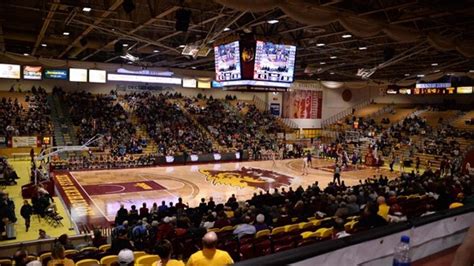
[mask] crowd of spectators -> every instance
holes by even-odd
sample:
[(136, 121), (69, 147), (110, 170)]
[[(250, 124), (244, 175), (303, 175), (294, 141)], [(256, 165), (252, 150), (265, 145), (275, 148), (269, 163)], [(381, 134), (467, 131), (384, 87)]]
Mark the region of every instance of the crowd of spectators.
[(149, 93), (144, 93), (140, 94), (132, 94), (125, 96), (127, 100), (132, 107), (139, 118), (141, 123), (145, 125), (148, 133), (158, 146), (158, 155), (174, 155), (178, 153), (209, 153), (213, 151), (212, 142), (201, 130), (198, 126), (196, 126), (190, 118), (186, 116), (177, 104), (170, 101), (170, 99), (177, 99), (183, 97), (178, 94), (165, 94), (153, 95)]
[(30, 92), (27, 93), (24, 97), (25, 106), (20, 102), (18, 98), (8, 98), (2, 97), (0, 101), (0, 135), (8, 137), (13, 136), (23, 136), (48, 135), (52, 132), (52, 128), (50, 118), (50, 108), (47, 99), (47, 95), (44, 89), (40, 87), (38, 88), (33, 86)]
[(82, 145), (98, 134), (104, 135), (103, 140), (97, 143), (91, 145), (98, 146), (102, 149), (109, 149), (111, 154), (122, 156), (126, 154), (142, 153), (143, 147), (147, 145), (143, 138), (136, 135), (136, 128), (132, 124), (128, 115), (124, 108), (117, 102), (115, 94), (105, 95), (94, 95), (90, 93), (82, 92), (67, 93), (63, 97), (65, 105), (69, 107), (69, 114), (74, 125), (79, 127), (76, 134), (78, 140)]
[(224, 101), (211, 98), (205, 100), (205, 105), (198, 99), (186, 98), (185, 106), (189, 113), (193, 114), (198, 122), (206, 128), (221, 146), (228, 148), (237, 148), (247, 149), (252, 146), (256, 145), (262, 148), (272, 148), (276, 143), (276, 138), (269, 136), (281, 129), (270, 116), (268, 113), (261, 113), (254, 105), (250, 105), (247, 113), (243, 115), (228, 107)]
[(421, 174), (413, 172), (403, 174), (398, 178), (391, 180), (384, 176), (369, 178), (353, 187), (331, 183), (322, 189), (317, 182), (306, 188), (276, 188), (266, 192), (262, 191), (246, 201), (237, 199), (233, 194), (227, 202), (215, 203), (211, 197), (207, 202), (204, 198), (199, 205), (194, 207), (184, 204), (181, 197), (176, 204), (163, 202), (159, 206), (156, 202), (152, 207), (145, 204), (140, 208), (132, 205), (130, 211), (122, 205), (116, 216), (116, 226), (113, 230), (112, 251), (116, 253), (125, 248), (143, 250), (153, 253), (152, 248), (160, 241), (167, 239), (180, 251), (176, 256), (187, 257), (183, 253), (183, 241), (186, 237), (199, 238), (210, 228), (221, 228), (227, 226), (236, 226), (233, 232), (234, 238), (239, 239), (247, 235), (252, 235), (261, 230), (307, 221), (311, 218), (334, 217), (326, 227), (333, 226), (340, 231), (335, 233), (334, 237), (350, 235), (343, 230), (347, 217), (359, 216), (355, 232), (362, 231), (420, 216), (474, 202), (473, 176), (455, 174), (440, 178), (440, 173), (428, 170)]

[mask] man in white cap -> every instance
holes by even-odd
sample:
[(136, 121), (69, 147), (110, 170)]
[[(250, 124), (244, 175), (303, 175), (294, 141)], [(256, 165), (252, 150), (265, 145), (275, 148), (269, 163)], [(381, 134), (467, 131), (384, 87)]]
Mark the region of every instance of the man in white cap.
[(192, 254), (188, 261), (186, 265), (189, 266), (219, 266), (230, 265), (234, 263), (231, 257), (226, 251), (220, 250), (216, 248), (218, 240), (216, 232), (207, 232), (202, 239), (203, 249)]
[(118, 255), (117, 261), (120, 266), (133, 266), (134, 264), (134, 256), (133, 252), (129, 249), (124, 249), (120, 251)]

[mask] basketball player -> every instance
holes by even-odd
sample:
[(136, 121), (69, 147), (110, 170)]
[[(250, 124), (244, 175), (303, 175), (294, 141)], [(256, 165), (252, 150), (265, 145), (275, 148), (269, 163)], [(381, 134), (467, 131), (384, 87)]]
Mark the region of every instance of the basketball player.
[(310, 151), (308, 151), (306, 156), (308, 165), (312, 168), (312, 155)]
[(272, 150), (271, 153), (273, 164), (272, 163), (272, 168), (276, 168), (277, 166), (276, 161), (276, 157), (277, 151)]
[(308, 159), (309, 158), (305, 157), (303, 159), (303, 174), (301, 175), (305, 176), (303, 175), (308, 175)]

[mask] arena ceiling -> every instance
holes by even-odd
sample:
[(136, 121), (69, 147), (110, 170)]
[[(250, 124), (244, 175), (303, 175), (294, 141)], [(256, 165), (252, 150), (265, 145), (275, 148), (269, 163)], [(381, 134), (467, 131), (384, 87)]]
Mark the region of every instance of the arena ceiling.
[[(360, 68), (371, 68), (385, 62), (390, 58), (389, 63), (378, 69), (370, 78), (397, 81), (418, 75), (446, 71), (466, 72), (474, 69), (474, 61), (456, 50), (439, 51), (422, 38), (418, 42), (403, 43), (394, 40), (382, 32), (373, 36), (342, 38), (350, 32), (336, 22), (321, 26), (306, 25), (292, 19), (278, 8), (261, 12), (239, 11), (222, 5), (212, 0), (42, 0), (1, 0), (0, 5), (0, 51), (41, 57), (99, 62), (128, 63), (116, 53), (115, 46), (120, 46), (141, 59), (137, 64), (148, 66), (187, 68), (214, 71), (214, 56), (212, 50), (207, 56), (195, 58), (181, 55), (182, 45), (193, 43), (211, 47), (214, 40), (234, 34), (249, 32), (268, 37), (288, 40), (298, 45), (296, 77), (302, 79), (345, 80), (361, 79), (355, 75)], [(425, 36), (434, 31), (445, 37), (468, 43), (474, 41), (474, 1), (408, 0), (306, 0), (311, 3), (340, 12), (349, 12), (356, 16), (408, 28)], [(187, 32), (175, 31), (176, 13), (181, 7), (191, 11), (190, 24)], [(135, 8), (127, 13), (123, 7), (133, 1)], [(278, 20), (278, 23), (268, 24), (269, 20)]]

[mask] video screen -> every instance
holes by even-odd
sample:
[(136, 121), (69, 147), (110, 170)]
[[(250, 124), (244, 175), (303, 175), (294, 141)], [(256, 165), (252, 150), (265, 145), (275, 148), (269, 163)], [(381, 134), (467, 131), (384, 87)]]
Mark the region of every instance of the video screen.
[(0, 78), (15, 79), (20, 79), (20, 65), (8, 64), (0, 64)]
[(90, 69), (89, 72), (89, 82), (94, 83), (106, 83), (106, 71), (104, 70), (98, 70)]
[(68, 70), (66, 69), (45, 69), (44, 72), (44, 78), (48, 79), (52, 79), (67, 80), (68, 78)]
[(88, 73), (87, 69), (71, 68), (70, 69), (69, 81), (74, 82), (87, 82), (88, 75), (86, 74)]
[(257, 80), (276, 81), (281, 82), (293, 82), (294, 74), (295, 57), (296, 51), (296, 46), (280, 44), (276, 44), (269, 42), (257, 41), (256, 46), (255, 64), (254, 73), (254, 79)]
[(228, 44), (220, 45), (214, 47), (215, 59), (216, 80), (219, 81), (237, 80), (241, 79), (241, 75), (240, 54), (239, 42), (235, 41)]
[(24, 66), (23, 69), (23, 77), (24, 79), (33, 80), (41, 80), (42, 78), (42, 66)]

